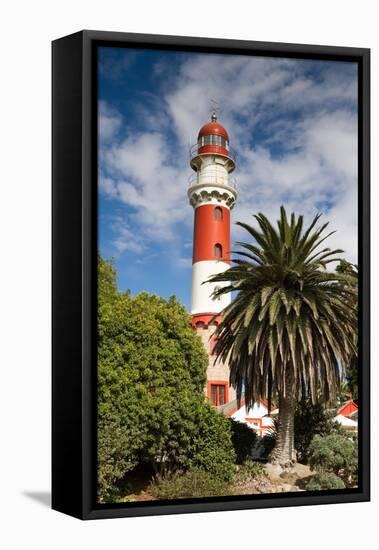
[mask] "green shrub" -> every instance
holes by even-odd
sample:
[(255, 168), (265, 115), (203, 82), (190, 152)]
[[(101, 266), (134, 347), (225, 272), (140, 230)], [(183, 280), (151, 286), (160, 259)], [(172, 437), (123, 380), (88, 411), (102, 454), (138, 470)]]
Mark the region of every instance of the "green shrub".
[(308, 464), (309, 458), (309, 448), (312, 440), (315, 435), (321, 435), (325, 436), (338, 433), (343, 435), (343, 429), (339, 424), (334, 421), (334, 414), (325, 410), (324, 406), (320, 403), (312, 404), (311, 399), (304, 399), (298, 403), (295, 411), (294, 426), (295, 435), (294, 442), (298, 461)]
[(357, 457), (357, 447), (355, 442), (345, 435), (334, 434), (327, 436), (323, 436), (317, 435), (313, 438), (309, 448), (310, 457), (309, 461), (311, 468), (316, 470), (320, 473), (333, 473), (338, 476), (342, 477), (343, 480), (348, 483), (354, 481), (356, 475), (358, 462)]
[(234, 472), (236, 456), (232, 444), (232, 434), (229, 420), (218, 412), (215, 408), (206, 403), (198, 412), (197, 423), (198, 431), (192, 442), (192, 448), (188, 455), (188, 459), (184, 465), (191, 470), (203, 470), (207, 472), (214, 478), (226, 481), (230, 481)]
[(133, 469), (136, 465), (138, 461), (135, 451), (135, 444), (131, 441), (130, 436), (126, 430), (121, 427), (118, 417), (110, 412), (99, 419), (98, 426), (98, 431), (97, 454), (99, 464), (98, 473), (98, 497), (100, 501), (113, 502), (117, 501), (120, 496), (120, 490), (118, 484), (125, 474)]
[(260, 476), (265, 474), (265, 470), (264, 466), (260, 463), (252, 460), (247, 460), (244, 464), (240, 465), (235, 476), (237, 482), (241, 483), (247, 482)]
[(305, 488), (311, 491), (315, 490), (319, 490), (344, 489), (345, 485), (344, 481), (339, 477), (333, 473), (329, 472), (330, 473), (319, 473), (312, 477), (310, 481), (307, 484)]
[(248, 427), (247, 425), (229, 418), (231, 424), (232, 438), (232, 442), (236, 456), (236, 464), (242, 464), (251, 457), (252, 451), (258, 439), (255, 431)]
[(177, 474), (170, 478), (163, 480), (159, 483), (155, 483), (150, 489), (153, 496), (160, 499), (172, 499), (198, 497), (223, 496), (230, 494), (228, 484), (224, 481), (213, 477), (207, 472), (198, 470), (194, 470), (181, 474)]

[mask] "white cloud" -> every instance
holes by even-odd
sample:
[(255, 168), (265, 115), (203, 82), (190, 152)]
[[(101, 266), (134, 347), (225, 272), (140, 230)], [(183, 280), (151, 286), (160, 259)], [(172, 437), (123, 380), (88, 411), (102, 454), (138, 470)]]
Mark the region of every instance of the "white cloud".
[(103, 155), (105, 167), (112, 180), (112, 185), (108, 184), (108, 195), (114, 196), (115, 191), (118, 198), (125, 204), (129, 205), (134, 211), (133, 218), (140, 226), (142, 234), (154, 240), (172, 240), (176, 237), (175, 224), (189, 222), (191, 212), (186, 195), (187, 167), (184, 161), (181, 171), (169, 162), (168, 145), (163, 135), (159, 133), (145, 134), (129, 138), (106, 149)]
[[(181, 225), (192, 226), (193, 213), (186, 196), (187, 179), (191, 172), (188, 163), (187, 146), (195, 141), (199, 128), (209, 117), (211, 99), (217, 100), (222, 110), (220, 120), (228, 130), (232, 145), (238, 150), (237, 177), (239, 197), (232, 219), (252, 222), (251, 214), (261, 211), (276, 221), (281, 204), (310, 220), (320, 210), (324, 210), (324, 216), (337, 231), (330, 243), (347, 251), (345, 256), (355, 262), (357, 257), (357, 154), (356, 81), (350, 65), (336, 72), (330, 64), (324, 69), (320, 63), (317, 79), (310, 69), (312, 62), (286, 59), (199, 55), (186, 60), (160, 100), (161, 110), (156, 113), (156, 102), (153, 110), (139, 106), (144, 121), (154, 121), (154, 131), (142, 133), (123, 139), (117, 139), (121, 123), (117, 113), (104, 104), (103, 111), (106, 142), (102, 150), (102, 166), (105, 172), (101, 190), (132, 208), (131, 225), (138, 224), (144, 242), (176, 241)], [(233, 228), (233, 238), (241, 238), (241, 231)], [(184, 258), (179, 261), (188, 266), (190, 261)], [(175, 138), (167, 132), (168, 123)]]
[(110, 107), (106, 101), (100, 101), (99, 104), (98, 120), (99, 132), (99, 137), (100, 141), (105, 142), (110, 142), (116, 135), (121, 126), (122, 120), (122, 116), (117, 110)]
[(147, 245), (143, 237), (138, 233), (132, 230), (126, 220), (118, 216), (112, 217), (111, 227), (116, 236), (112, 241), (112, 244), (118, 253), (121, 253), (125, 251), (129, 251), (139, 255), (145, 253)]
[(113, 179), (109, 177), (104, 176), (104, 175), (100, 170), (99, 172), (99, 187), (100, 191), (110, 198), (118, 198), (118, 190), (116, 185)]
[[(280, 204), (284, 204), (289, 211), (304, 215), (309, 222), (317, 212), (324, 211), (324, 221), (330, 221), (331, 229), (338, 231), (330, 240), (330, 245), (346, 250), (345, 256), (352, 261), (357, 262), (357, 144), (356, 117), (349, 112), (337, 111), (332, 114), (320, 113), (299, 124), (297, 131), (302, 138), (302, 147), (297, 150), (278, 157), (273, 156), (267, 148), (250, 149), (245, 155), (245, 162), (238, 176), (239, 186), (239, 198), (232, 218), (250, 223), (252, 214), (260, 210), (275, 221), (278, 217)], [(243, 231), (237, 228), (234, 232), (237, 239), (243, 238)]]

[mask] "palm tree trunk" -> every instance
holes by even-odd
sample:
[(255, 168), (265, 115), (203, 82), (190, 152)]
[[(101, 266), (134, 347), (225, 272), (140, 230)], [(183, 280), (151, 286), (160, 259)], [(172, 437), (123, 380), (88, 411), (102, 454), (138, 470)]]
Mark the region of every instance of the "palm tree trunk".
[(270, 462), (284, 466), (289, 466), (296, 462), (296, 453), (294, 445), (294, 424), (295, 402), (293, 391), (292, 379), (288, 373), (286, 376), (286, 395), (279, 395), (278, 431), (276, 444), (270, 458)]

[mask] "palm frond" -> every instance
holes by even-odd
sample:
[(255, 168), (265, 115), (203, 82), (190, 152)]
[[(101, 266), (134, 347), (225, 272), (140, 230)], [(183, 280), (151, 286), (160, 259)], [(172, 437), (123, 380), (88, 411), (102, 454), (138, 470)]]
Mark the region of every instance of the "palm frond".
[(262, 213), (254, 215), (258, 228), (241, 222), (237, 223), (253, 238), (253, 242), (240, 242), (236, 244), (242, 249), (237, 251), (229, 269), (212, 277), (211, 282), (223, 282), (227, 284), (218, 289), (215, 296), (235, 291), (235, 297), (222, 313), (222, 321), (216, 330), (217, 339), (215, 349), (216, 358), (230, 363), (230, 380), (237, 390), (237, 398), (243, 394), (248, 407), (262, 396), (269, 398), (276, 392), (285, 391), (286, 373), (291, 372), (294, 386), (293, 390), (296, 397), (311, 396), (315, 401), (319, 392), (326, 400), (334, 398), (349, 359), (356, 351), (357, 316), (356, 309), (357, 296), (356, 273), (353, 268), (347, 273), (326, 271), (327, 263), (339, 261), (336, 255), (342, 253), (340, 249), (320, 248), (321, 244), (331, 236), (332, 232), (324, 234), (327, 224), (317, 227), (320, 214), (315, 217), (307, 228), (303, 230), (303, 217), (292, 214), (289, 220), (282, 206), (276, 229)]

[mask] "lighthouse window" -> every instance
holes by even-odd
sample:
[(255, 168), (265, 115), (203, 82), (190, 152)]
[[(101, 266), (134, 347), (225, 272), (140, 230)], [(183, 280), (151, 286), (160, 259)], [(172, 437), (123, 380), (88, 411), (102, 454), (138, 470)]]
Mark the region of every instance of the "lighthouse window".
[(212, 144), (221, 146), (222, 144), (222, 140), (223, 138), (221, 136), (213, 135), (211, 137), (211, 142)]
[(218, 221), (221, 221), (223, 218), (223, 213), (221, 208), (219, 207), (215, 207), (214, 212), (214, 219)]
[(222, 256), (222, 248), (221, 244), (218, 243), (214, 245), (214, 256), (217, 258), (221, 258)]
[(229, 149), (229, 144), (227, 140), (224, 137), (216, 135), (209, 135), (205, 136), (202, 136), (198, 141), (198, 146), (201, 147), (207, 145), (215, 145), (223, 147), (227, 149)]

